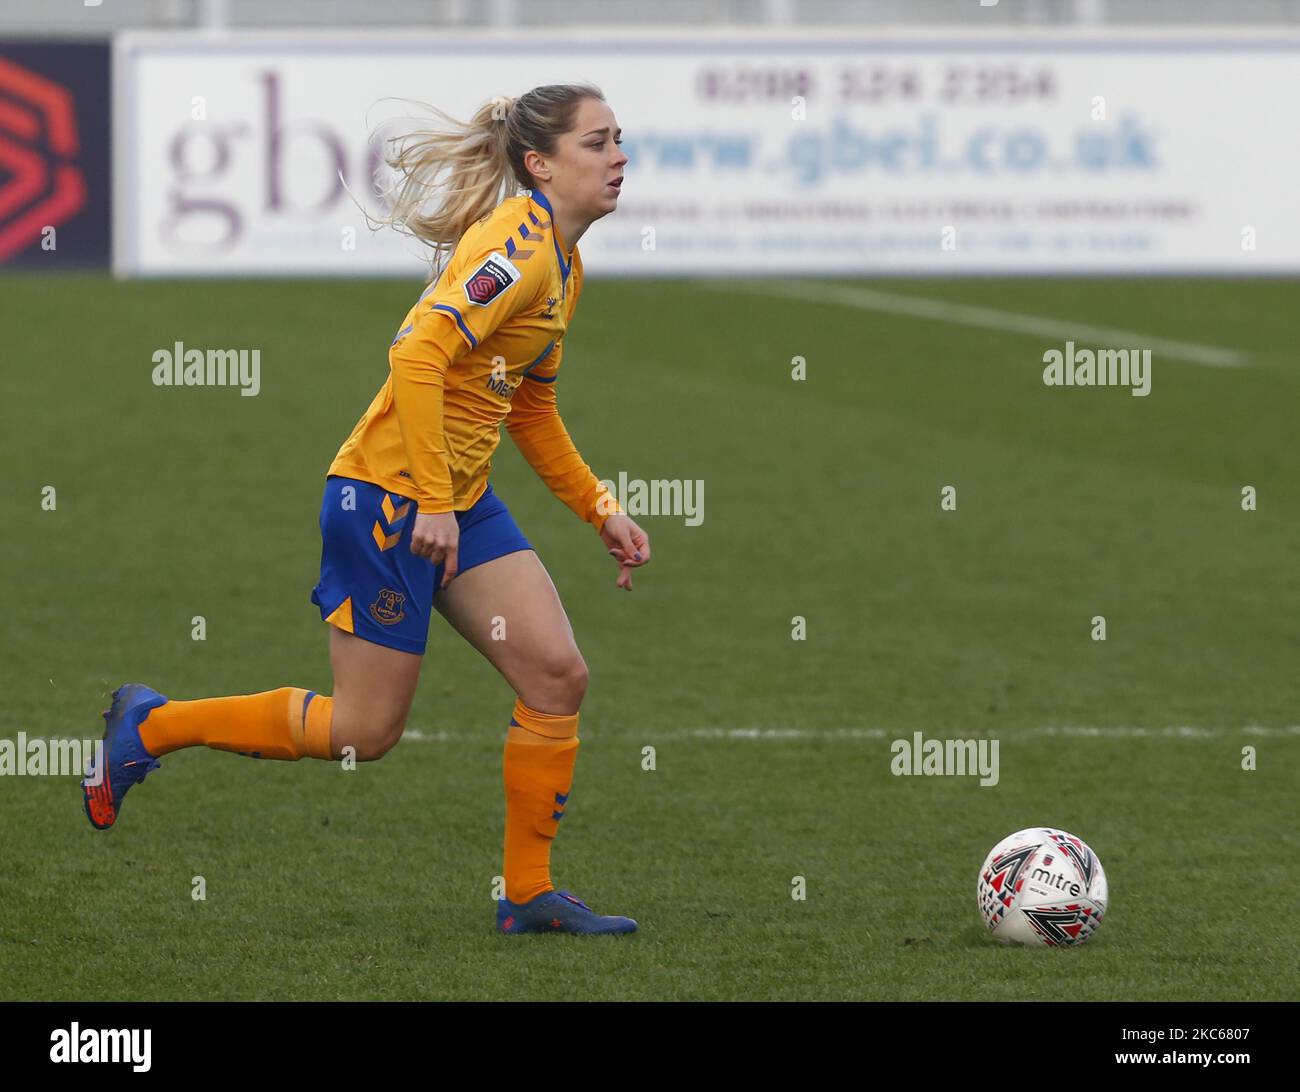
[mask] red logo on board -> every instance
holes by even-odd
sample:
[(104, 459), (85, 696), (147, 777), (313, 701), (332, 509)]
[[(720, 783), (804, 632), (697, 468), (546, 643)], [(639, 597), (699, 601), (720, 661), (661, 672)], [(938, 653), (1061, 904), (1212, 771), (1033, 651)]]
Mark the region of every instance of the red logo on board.
[(73, 161), (80, 150), (72, 95), (67, 88), (0, 57), (0, 178), (0, 263), (38, 240), (46, 227), (58, 227), (80, 212), (86, 203), (87, 192), (83, 172)]

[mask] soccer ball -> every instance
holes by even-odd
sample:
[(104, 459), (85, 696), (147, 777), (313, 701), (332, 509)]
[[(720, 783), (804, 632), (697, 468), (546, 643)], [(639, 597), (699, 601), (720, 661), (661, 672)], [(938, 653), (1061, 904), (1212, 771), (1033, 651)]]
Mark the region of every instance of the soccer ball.
[(1001, 943), (1051, 947), (1083, 945), (1096, 931), (1108, 907), (1108, 882), (1100, 862), (1089, 846), (1075, 835), (1054, 828), (1038, 827), (1019, 831), (1003, 839), (990, 851), (980, 870), (976, 888), (979, 909), (994, 938)]

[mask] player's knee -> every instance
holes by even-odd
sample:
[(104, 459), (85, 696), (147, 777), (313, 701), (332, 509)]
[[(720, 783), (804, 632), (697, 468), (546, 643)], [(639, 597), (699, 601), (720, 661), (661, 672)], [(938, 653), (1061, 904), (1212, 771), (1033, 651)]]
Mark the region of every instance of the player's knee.
[(581, 655), (577, 655), (576, 660), (571, 668), (568, 678), (576, 704), (580, 704), (586, 693), (589, 681), (589, 670)]
[(531, 689), (533, 697), (543, 711), (550, 708), (578, 710), (585, 695), (589, 679), (589, 673), (586, 662), (575, 648), (571, 653), (553, 657), (538, 666), (535, 679)]
[(375, 761), (383, 757), (397, 742), (401, 736), (401, 729), (394, 732), (390, 730), (376, 732), (360, 737), (355, 745), (357, 761)]
[(405, 724), (405, 714), (372, 713), (357, 718), (344, 729), (341, 747), (351, 747), (356, 761), (375, 761), (384, 756), (401, 738)]

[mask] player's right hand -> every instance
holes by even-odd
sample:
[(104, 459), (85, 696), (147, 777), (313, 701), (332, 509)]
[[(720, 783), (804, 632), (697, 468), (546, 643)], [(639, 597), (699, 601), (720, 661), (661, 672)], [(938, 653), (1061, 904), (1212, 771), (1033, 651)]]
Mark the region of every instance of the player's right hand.
[(412, 532), (410, 550), (416, 555), (425, 557), (434, 564), (444, 563), (444, 572), (440, 587), (445, 588), (456, 575), (458, 563), (459, 526), (454, 512), (434, 514), (417, 514)]

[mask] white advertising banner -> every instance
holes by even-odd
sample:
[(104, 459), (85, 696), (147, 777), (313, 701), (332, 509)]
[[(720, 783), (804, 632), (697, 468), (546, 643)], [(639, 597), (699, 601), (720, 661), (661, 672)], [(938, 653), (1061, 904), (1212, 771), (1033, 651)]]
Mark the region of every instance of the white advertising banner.
[(586, 81), (600, 85), (622, 128), (629, 161), (618, 211), (591, 228), (580, 244), (588, 271), (625, 274), (1278, 273), (1300, 271), (1300, 144), (1286, 118), (1300, 95), (1300, 37), (1274, 32), (1247, 37), (1019, 32), (998, 38), (953, 33), (677, 36), (654, 32), (607, 37), (520, 32), (502, 36), (431, 34), (122, 35), (114, 57), (115, 269), (126, 275), (421, 275), (421, 247), (387, 228), (372, 232), (358, 204), (382, 212), (372, 184), (382, 142), (427, 102), (463, 119), (486, 100), (544, 83)]

